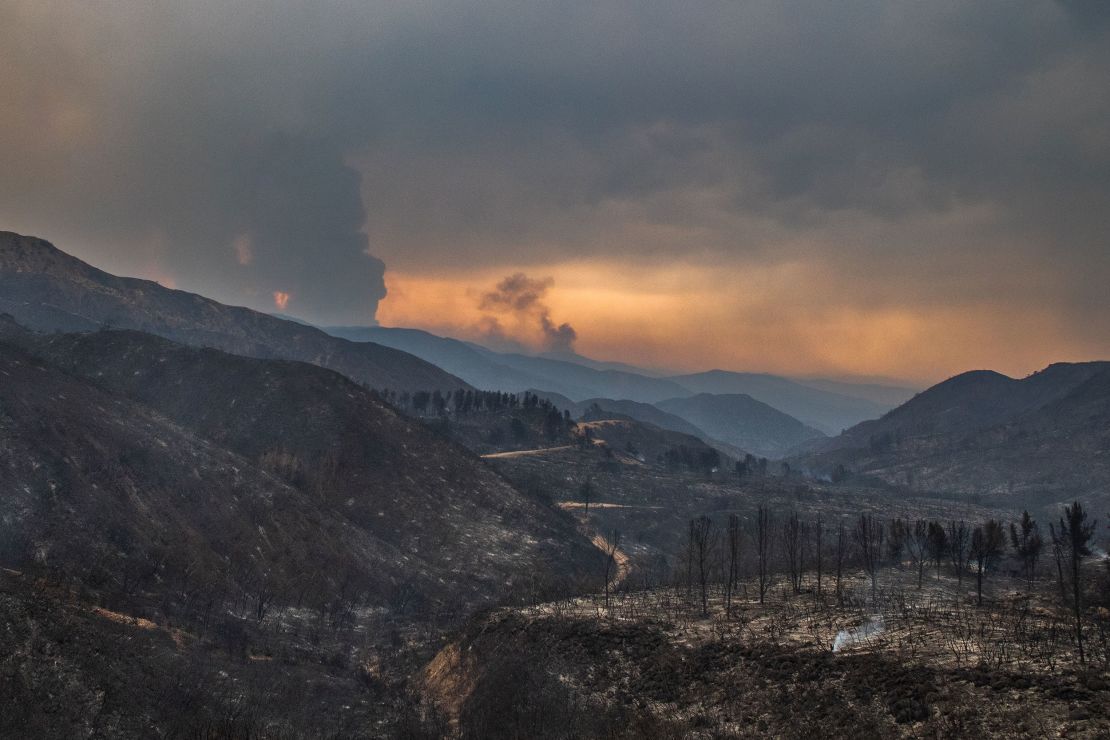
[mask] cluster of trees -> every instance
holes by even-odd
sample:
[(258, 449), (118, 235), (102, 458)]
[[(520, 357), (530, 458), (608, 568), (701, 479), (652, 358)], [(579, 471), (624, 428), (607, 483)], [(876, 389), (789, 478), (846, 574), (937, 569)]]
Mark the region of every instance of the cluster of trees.
[(737, 460), (735, 466), (735, 473), (741, 480), (755, 476), (766, 476), (768, 469), (768, 460), (764, 457), (757, 457), (747, 452), (743, 460)]
[(732, 617), (733, 597), (741, 577), (741, 563), (749, 563), (761, 604), (775, 584), (781, 582), (796, 595), (808, 590), (820, 601), (829, 589), (840, 600), (845, 573), (853, 569), (862, 570), (869, 580), (872, 603), (877, 602), (876, 590), (884, 568), (913, 569), (919, 589), (923, 585), (927, 569), (940, 578), (942, 569), (950, 569), (961, 586), (965, 575), (974, 574), (977, 604), (982, 605), (984, 583), (1008, 556), (1016, 567), (1009, 571), (1034, 588), (1043, 556), (1050, 551), (1059, 598), (1071, 610), (1080, 661), (1085, 661), (1083, 623), (1086, 588), (1082, 561), (1091, 555), (1095, 526), (1079, 502), (1066, 506), (1058, 522), (1050, 524), (1047, 540), (1038, 523), (1027, 511), (1010, 525), (994, 519), (975, 524), (960, 520), (884, 519), (865, 512), (852, 521), (839, 520), (829, 527), (820, 519), (804, 520), (795, 510), (778, 517), (763, 505), (758, 508), (755, 519), (744, 524), (738, 515), (730, 515), (723, 526), (707, 515), (690, 520), (685, 544), (683, 581), (689, 598), (697, 598), (703, 615), (708, 615), (708, 594), (713, 583), (723, 586), (726, 616)]
[(460, 389), (444, 392), (440, 390), (423, 390), (410, 393), (386, 389), (374, 391), (378, 396), (401, 410), (419, 415), (442, 416), (448, 414), (465, 415), (473, 413), (518, 409), (540, 409), (558, 414), (563, 419), (570, 421), (570, 411), (561, 412), (549, 401), (529, 392), (520, 395), (495, 391), (466, 390)]
[(667, 449), (662, 456), (662, 463), (670, 468), (685, 468), (690, 470), (708, 472), (716, 470), (720, 465), (720, 455), (717, 450), (709, 447), (699, 448), (692, 448), (685, 445), (679, 445)]
[(446, 431), (449, 417), (458, 420), (474, 417), (480, 422), (487, 415), (503, 412), (513, 413), (507, 429), (500, 425), (489, 430), (490, 443), (499, 444), (505, 441), (507, 433), (514, 442), (523, 442), (532, 436), (528, 425), (520, 417), (520, 412), (531, 420), (539, 417), (542, 435), (552, 441), (564, 435), (573, 422), (569, 411), (561, 411), (548, 400), (529, 392), (521, 394), (458, 389), (454, 391), (424, 390), (411, 393), (386, 390), (374, 391), (378, 396), (403, 412), (420, 417), (430, 417)]

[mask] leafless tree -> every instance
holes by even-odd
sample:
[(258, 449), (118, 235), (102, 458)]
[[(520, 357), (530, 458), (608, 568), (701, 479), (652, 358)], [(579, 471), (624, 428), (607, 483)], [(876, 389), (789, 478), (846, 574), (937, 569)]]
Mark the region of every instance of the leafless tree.
[(950, 560), (957, 574), (958, 584), (962, 585), (962, 578), (967, 567), (968, 559), (968, 549), (970, 538), (970, 528), (966, 521), (952, 520), (948, 522), (947, 535), (948, 552)]
[(1037, 562), (1042, 552), (1044, 543), (1039, 531), (1037, 523), (1031, 516), (1028, 511), (1023, 511), (1019, 526), (1011, 522), (1010, 529), (1011, 544), (1022, 563), (1024, 573), (1031, 588), (1035, 578)]
[(610, 605), (610, 587), (612, 579), (617, 570), (617, 554), (619, 550), (621, 535), (619, 531), (614, 529), (610, 531), (604, 543), (605, 565), (605, 578), (604, 589), (605, 607), (608, 609)]
[(918, 579), (918, 589), (922, 588), (924, 571), (930, 555), (929, 540), (929, 523), (924, 520), (917, 520), (909, 530), (906, 540), (906, 548), (910, 556), (911, 561), (917, 571)]
[(853, 532), (853, 537), (860, 553), (862, 565), (870, 580), (871, 586), (872, 603), (877, 603), (877, 579), (881, 563), (884, 534), (884, 525), (871, 514), (861, 514)]
[(837, 530), (835, 584), (835, 592), (839, 603), (842, 597), (842, 577), (847, 547), (847, 532), (843, 522), (839, 521)]
[(907, 548), (910, 535), (910, 528), (908, 522), (900, 518), (896, 518), (891, 520), (889, 528), (889, 533), (887, 537), (887, 550), (891, 560), (900, 571), (902, 567), (903, 555)]
[(782, 548), (792, 589), (795, 594), (799, 593), (801, 588), (801, 577), (802, 567), (801, 563), (802, 525), (797, 511), (791, 511), (787, 516), (782, 526)]
[(815, 599), (820, 600), (822, 595), (823, 554), (824, 553), (823, 538), (823, 522), (819, 517), (813, 525), (814, 550), (815, 556), (816, 580), (816, 586)]
[(1061, 532), (1059, 532), (1054, 524), (1049, 524), (1053, 558), (1056, 567), (1057, 579), (1057, 584), (1061, 602), (1067, 602), (1067, 594), (1065, 582), (1064, 571), (1066, 557), (1064, 541)]
[(982, 605), (982, 588), (984, 573), (992, 567), (1002, 553), (1005, 542), (1002, 525), (997, 520), (989, 520), (972, 532), (970, 550), (971, 557), (975, 560), (977, 568), (977, 604)]
[(716, 548), (717, 534), (713, 526), (713, 521), (707, 516), (703, 515), (690, 522), (691, 550), (700, 588), (702, 616), (708, 616), (708, 586), (713, 553)]
[(1095, 530), (1096, 522), (1087, 523), (1087, 514), (1077, 500), (1065, 508), (1064, 514), (1059, 521), (1059, 537), (1063, 544), (1063, 549), (1069, 565), (1076, 639), (1081, 663), (1086, 663), (1083, 641), (1082, 618), (1082, 602), (1083, 592), (1080, 569), (1082, 557), (1092, 555), (1089, 546)]
[(774, 530), (771, 514), (766, 506), (760, 505), (757, 512), (756, 542), (757, 548), (757, 566), (760, 604), (764, 604), (766, 594), (772, 585), (771, 560), (773, 550)]
[(732, 597), (734, 587), (738, 578), (738, 571), (740, 548), (740, 518), (734, 514), (730, 514), (728, 519), (727, 542), (727, 556), (728, 560), (727, 567), (726, 594), (726, 618), (732, 618)]
[(579, 496), (584, 505), (584, 518), (588, 524), (588, 520), (589, 506), (593, 496), (594, 491), (591, 479), (587, 477), (586, 479), (581, 485), (579, 489)]

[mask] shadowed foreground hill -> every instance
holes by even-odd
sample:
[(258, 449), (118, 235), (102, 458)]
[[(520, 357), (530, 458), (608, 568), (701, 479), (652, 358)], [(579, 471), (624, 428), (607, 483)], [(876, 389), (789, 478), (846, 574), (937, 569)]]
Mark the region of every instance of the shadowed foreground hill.
[[(264, 590), (278, 604), (307, 589), (325, 594), (345, 581), (371, 604), (420, 614), (428, 610), (460, 610), (507, 597), (518, 581), (537, 587), (574, 577), (598, 556), (565, 515), (511, 487), (477, 458), (384, 405), (369, 392), (336, 373), (301, 363), (244, 358), (209, 349), (194, 349), (138, 332), (108, 331), (76, 335), (30, 336), (8, 324), (0, 350), (5, 376), (0, 388), (0, 421), (8, 462), (3, 468), (9, 563), (43, 552), (65, 573), (103, 557), (118, 564), (100, 585), (108, 591), (127, 590), (118, 572), (134, 566), (143, 577), (129, 588), (142, 592), (165, 582), (167, 569), (187, 569), (191, 557), (213, 564), (208, 577), (221, 579), (220, 589), (243, 599)], [(65, 555), (76, 541), (89, 552)]]
[(282, 319), (245, 308), (227, 306), (201, 296), (164, 287), (155, 282), (115, 276), (95, 268), (63, 252), (44, 240), (0, 231), (0, 311), (13, 315), (22, 325), (41, 331), (87, 331), (106, 326), (144, 331), (195, 346), (209, 346), (242, 355), (303, 361), (333, 369), (368, 387), (407, 390), (468, 388), (467, 384), (430, 363), (402, 351), (366, 342), (350, 342), (297, 322)]

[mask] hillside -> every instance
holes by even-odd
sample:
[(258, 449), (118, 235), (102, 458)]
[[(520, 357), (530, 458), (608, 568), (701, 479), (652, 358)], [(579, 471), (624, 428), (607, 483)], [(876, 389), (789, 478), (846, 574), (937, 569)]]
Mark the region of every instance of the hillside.
[(801, 458), (804, 463), (824, 473), (841, 464), (850, 471), (912, 488), (954, 494), (1009, 497), (1018, 504), (1047, 506), (1080, 496), (1106, 500), (1106, 487), (1110, 480), (1110, 460), (1105, 452), (1110, 448), (1110, 363), (1056, 364), (1021, 380), (986, 371), (968, 372), (932, 387), (880, 419), (860, 425), (823, 444), (815, 454)]
[(689, 395), (688, 390), (670, 380), (645, 376), (638, 373), (608, 368), (598, 369), (573, 362), (543, 357), (537, 357), (516, 353), (498, 353), (484, 349), (477, 350), (497, 362), (529, 375), (534, 379), (530, 386), (563, 394), (575, 400), (597, 397), (625, 399), (649, 403), (676, 395)]
[(860, 380), (847, 381), (818, 378), (801, 377), (793, 380), (803, 385), (841, 395), (868, 400), (888, 408), (893, 408), (905, 402), (914, 396), (918, 392), (914, 388), (891, 381), (885, 383)]
[(595, 418), (588, 412), (578, 426), (579, 433), (585, 435), (596, 444), (601, 441), (614, 457), (623, 458), (625, 462), (635, 462), (680, 471), (709, 472), (729, 467), (731, 463), (720, 452), (697, 437), (667, 430), (632, 419), (613, 418), (613, 415), (602, 413)]
[(759, 456), (774, 458), (782, 457), (797, 446), (823, 436), (820, 432), (807, 426), (798, 420), (744, 394), (713, 395), (704, 393), (688, 398), (674, 398), (654, 404), (660, 409), (688, 420), (711, 437)]
[(983, 370), (963, 373), (931, 387), (878, 419), (861, 423), (830, 441), (829, 448), (863, 446), (871, 441), (891, 437), (910, 437), (969, 434), (1006, 422), (1061, 398), (1094, 376), (1109, 369), (1110, 363), (1092, 362), (1075, 364), (1061, 363), (1052, 365), (1024, 379), (1014, 379), (996, 372)]
[[(369, 392), (336, 373), (303, 363), (244, 358), (209, 349), (195, 349), (139, 332), (113, 331), (41, 337), (22, 335), (8, 323), (5, 328), (6, 381), (0, 395), (13, 463), (7, 467), (11, 489), (25, 491), (26, 501), (7, 500), (13, 511), (36, 511), (50, 501), (70, 512), (71, 506), (50, 493), (79, 483), (86, 509), (76, 508), (75, 531), (88, 531), (92, 547), (112, 547), (96, 540), (123, 529), (127, 541), (142, 541), (160, 532), (191, 533), (206, 547), (227, 541), (245, 549), (233, 561), (254, 562), (252, 540), (263, 536), (265, 548), (282, 554), (294, 574), (312, 579), (343, 578), (343, 561), (352, 563), (369, 579), (364, 589), (369, 603), (427, 614), (446, 604), (470, 606), (510, 596), (515, 581), (526, 576), (532, 585), (562, 583), (597, 555), (565, 516), (540, 501), (516, 491), (472, 455), (384, 405)], [(265, 525), (246, 497), (255, 489), (266, 510), (290, 521), (284, 528)], [(54, 515), (41, 521), (61, 543), (73, 540), (73, 532)], [(298, 555), (302, 544), (336, 550), (336, 554)], [(195, 488), (207, 498), (174, 514)], [(241, 528), (247, 535), (228, 537), (210, 527)], [(28, 351), (44, 357), (47, 363), (31, 360)], [(183, 557), (192, 555), (187, 542), (181, 543)]]
[(463, 381), (411, 354), (374, 344), (351, 342), (331, 336), (313, 327), (243, 308), (227, 306), (195, 294), (169, 289), (154, 282), (113, 276), (64, 253), (44, 240), (0, 231), (0, 312), (9, 313), (25, 326), (42, 331), (89, 331), (105, 326), (143, 331), (189, 345), (213, 347), (241, 355), (302, 361), (333, 369), (368, 387), (413, 390), (438, 388), (445, 390), (468, 386)]
[[(577, 415), (592, 404), (660, 426), (693, 434), (696, 424), (678, 422), (672, 417), (648, 418), (650, 404), (667, 399), (706, 393), (717, 395), (744, 394), (781, 411), (826, 434), (835, 434), (864, 420), (877, 418), (913, 393), (906, 388), (819, 380), (799, 381), (767, 374), (714, 371), (665, 378), (624, 363), (601, 362), (572, 353), (549, 354), (538, 356), (494, 351), (476, 344), (438, 336), (420, 330), (382, 327), (329, 327), (328, 333), (355, 341), (374, 342), (408, 352), (442, 368), (477, 388), (513, 392), (529, 390), (555, 394), (578, 404)], [(615, 404), (641, 404), (617, 410)]]
[(550, 401), (558, 408), (569, 410), (575, 418), (580, 418), (589, 412), (594, 420), (601, 418), (596, 412), (600, 411), (615, 415), (613, 418), (628, 418), (651, 424), (659, 428), (694, 436), (708, 441), (708, 435), (697, 427), (679, 416), (666, 412), (654, 405), (626, 400), (616, 400), (608, 398), (591, 398), (576, 402), (559, 394), (533, 389), (532, 392)]
[(475, 388), (513, 392), (529, 388), (535, 379), (534, 375), (520, 371), (498, 362), (464, 342), (449, 338), (441, 337), (416, 329), (377, 327), (326, 327), (326, 331), (331, 335), (355, 342), (371, 342), (405, 352), (425, 360), (464, 380)]
[[(927, 589), (916, 589), (897, 571), (883, 578), (890, 595), (865, 607), (858, 604), (866, 583), (853, 571), (836, 598), (790, 595), (787, 588), (758, 600), (755, 579), (743, 579), (732, 597), (729, 615), (723, 585), (714, 582), (704, 609), (682, 588), (632, 589), (608, 599), (595, 595), (522, 609), (497, 611), (475, 619), (424, 668), (423, 687), (428, 703), (458, 725), (462, 737), (504, 738), (553, 736), (551, 725), (566, 731), (559, 736), (621, 738), (808, 738), (938, 738), (1104, 737), (1110, 729), (1110, 686), (1104, 669), (1083, 666), (1070, 652), (1067, 637), (1051, 628), (1062, 612), (1049, 591), (1038, 593), (1031, 605), (1002, 596), (969, 614), (968, 598), (951, 574), (930, 582)], [(1010, 628), (1020, 602), (1022, 629)], [(803, 574), (812, 589), (814, 573)]]
[(890, 409), (893, 405), (847, 394), (853, 386), (844, 383), (832, 386), (836, 390), (829, 390), (774, 375), (713, 370), (708, 372), (671, 377), (672, 380), (696, 393), (707, 393), (717, 395), (745, 394), (795, 418), (827, 434), (836, 434), (865, 420), (877, 418)]
[(646, 401), (689, 393), (675, 383), (638, 374), (619, 364), (601, 363), (576, 356), (574, 361), (552, 357), (537, 357), (514, 353), (496, 352), (475, 344), (438, 336), (420, 330), (380, 327), (329, 327), (328, 331), (336, 336), (362, 342), (374, 342), (413, 354), (450, 372), (477, 388), (515, 392), (538, 388), (579, 400), (591, 397), (629, 398)]

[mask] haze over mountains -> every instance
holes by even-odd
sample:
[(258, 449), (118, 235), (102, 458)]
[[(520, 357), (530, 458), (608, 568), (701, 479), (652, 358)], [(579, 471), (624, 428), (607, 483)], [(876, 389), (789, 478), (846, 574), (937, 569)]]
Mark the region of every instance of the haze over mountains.
[(836, 391), (826, 390), (775, 375), (714, 370), (702, 373), (676, 376), (672, 380), (694, 392), (719, 395), (745, 394), (796, 418), (826, 434), (835, 434), (866, 419), (876, 418), (914, 394), (909, 388), (879, 387), (891, 401), (881, 403), (871, 399), (877, 388), (872, 385), (863, 385), (858, 395), (847, 395), (855, 389), (850, 383), (835, 384)]
[[(410, 329), (362, 328), (332, 329), (332, 335), (305, 324), (223, 304), (147, 281), (112, 276), (68, 255), (41, 239), (0, 232), (0, 308), (28, 327), (41, 331), (88, 331), (106, 326), (141, 330), (189, 344), (215, 347), (242, 355), (300, 360), (336, 370), (369, 387), (411, 392), (423, 390), (448, 392), (469, 386), (513, 392), (536, 389), (617, 411), (616, 404), (628, 404), (620, 414), (727, 445), (730, 454), (741, 451), (773, 456), (785, 454), (810, 434), (801, 431), (812, 418), (814, 427), (823, 430), (878, 415), (887, 408), (870, 400), (821, 390), (775, 376), (721, 372), (670, 378), (630, 371), (630, 366), (596, 361), (569, 353), (554, 357), (495, 352), (483, 347)], [(690, 404), (672, 404), (669, 418), (647, 410), (645, 405), (694, 396), (707, 391), (723, 396), (723, 403), (703, 405), (698, 413)], [(744, 404), (737, 397), (750, 389), (753, 399), (767, 398), (794, 411), (800, 421), (788, 418), (774, 420), (762, 403)], [(690, 409), (689, 416), (675, 409)]]
[(661, 409), (689, 420), (712, 437), (759, 456), (773, 458), (782, 457), (798, 446), (815, 439), (825, 437), (822, 433), (805, 425), (796, 419), (745, 394), (718, 394), (701, 393), (694, 396), (670, 399), (657, 404)]
[(1002, 498), (1028, 505), (1050, 506), (1075, 497), (1110, 504), (1110, 362), (1056, 363), (1023, 379), (1016, 379), (991, 371), (974, 371), (958, 375), (925, 391), (879, 419), (861, 423), (837, 437), (814, 444), (814, 453), (800, 457), (802, 462), (828, 474), (838, 465), (853, 473), (914, 489), (955, 495)]
[[(561, 407), (572, 408), (578, 416), (591, 404), (675, 431), (694, 434), (734, 445), (743, 438), (764, 454), (778, 455), (810, 437), (836, 433), (863, 420), (876, 418), (914, 393), (908, 388), (861, 383), (859, 395), (850, 395), (854, 384), (834, 381), (798, 381), (774, 375), (717, 371), (680, 376), (662, 377), (619, 363), (606, 363), (567, 353), (555, 357), (496, 352), (472, 343), (438, 336), (418, 330), (380, 327), (332, 327), (327, 331), (350, 340), (374, 342), (409, 352), (443, 368), (479, 388), (537, 392), (561, 396)], [(701, 418), (718, 432), (706, 430), (694, 419), (669, 408), (670, 420), (648, 409), (649, 405), (700, 394), (727, 396), (746, 395), (797, 421), (797, 432), (767, 440), (766, 445), (751, 435), (758, 423), (742, 416), (730, 420), (721, 414), (766, 413), (765, 407), (725, 400), (713, 414), (714, 419)]]
[(166, 288), (155, 282), (111, 275), (63, 252), (42, 239), (0, 231), (0, 312), (9, 313), (25, 326), (42, 331), (89, 331), (107, 326), (151, 332), (186, 344), (215, 347), (241, 355), (299, 360), (334, 369), (369, 387), (414, 390), (424, 388), (454, 389), (468, 387), (463, 381), (412, 355), (375, 344), (347, 342), (303, 324), (244, 308), (227, 306), (195, 294)]

